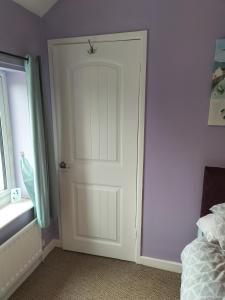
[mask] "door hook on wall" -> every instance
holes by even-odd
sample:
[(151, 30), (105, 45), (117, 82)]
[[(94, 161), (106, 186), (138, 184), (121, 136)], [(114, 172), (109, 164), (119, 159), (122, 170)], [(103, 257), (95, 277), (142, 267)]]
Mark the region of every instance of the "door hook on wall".
[(88, 40), (88, 42), (90, 47), (91, 48), (86, 51), (91, 55), (91, 54), (95, 54), (95, 53), (97, 49), (92, 46), (94, 45), (92, 45), (90, 40)]

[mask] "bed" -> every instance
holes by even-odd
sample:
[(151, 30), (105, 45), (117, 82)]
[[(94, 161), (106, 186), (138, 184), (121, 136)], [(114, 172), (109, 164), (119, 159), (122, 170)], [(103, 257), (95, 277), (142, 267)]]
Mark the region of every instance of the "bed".
[[(182, 266), (181, 300), (220, 300), (225, 299), (225, 250), (222, 249), (220, 243), (214, 240), (209, 242), (205, 236), (201, 236), (196, 239), (185, 247), (181, 254)], [(201, 217), (205, 216), (211, 213), (210, 208), (215, 205), (225, 203), (225, 168), (206, 167), (204, 174), (203, 190), (201, 210)]]

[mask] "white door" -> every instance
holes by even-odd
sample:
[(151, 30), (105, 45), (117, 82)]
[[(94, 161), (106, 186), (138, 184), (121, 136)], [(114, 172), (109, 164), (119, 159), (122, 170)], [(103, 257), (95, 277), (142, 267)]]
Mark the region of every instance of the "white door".
[(140, 40), (104, 40), (104, 36), (98, 39), (92, 38), (92, 45), (96, 49), (94, 54), (87, 53), (90, 48), (87, 38), (82, 43), (70, 42), (59, 44), (55, 43), (51, 49), (52, 67), (53, 71), (52, 82), (57, 106), (59, 160), (66, 163), (66, 168), (60, 168), (61, 215), (62, 231), (62, 243), (63, 249), (103, 256), (135, 261), (136, 240), (137, 186), (138, 142), (140, 74), (141, 67), (142, 51)]

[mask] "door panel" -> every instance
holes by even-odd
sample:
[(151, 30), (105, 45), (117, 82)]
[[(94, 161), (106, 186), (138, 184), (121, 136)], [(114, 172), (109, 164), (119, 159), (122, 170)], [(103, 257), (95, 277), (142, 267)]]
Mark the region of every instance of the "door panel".
[(62, 218), (62, 241), (64, 249), (134, 261), (135, 257), (136, 231), (137, 159), (137, 150), (140, 64), (140, 44), (138, 40), (129, 40), (125, 41), (100, 41), (96, 44), (97, 52), (92, 55), (88, 54), (89, 43), (57, 45), (53, 47), (54, 84), (59, 123), (59, 139), (60, 159), (67, 162), (69, 168), (60, 172), (60, 182)]
[[(76, 218), (78, 222), (77, 227), (77, 234), (79, 237), (99, 239), (117, 242), (119, 242), (119, 234), (120, 229), (118, 227), (117, 216), (119, 216), (119, 188), (115, 188), (104, 186), (98, 186), (78, 185), (76, 189), (77, 196), (76, 194), (77, 203), (75, 203), (76, 214)], [(75, 234), (76, 237), (76, 231)]]
[(119, 88), (120, 76), (120, 71), (119, 67), (108, 64), (96, 63), (87, 63), (73, 69), (70, 76), (71, 78), (71, 86), (73, 97), (71, 97), (72, 102), (71, 106), (75, 117), (73, 126), (76, 131), (74, 144), (75, 150), (75, 159), (113, 161), (117, 160), (118, 156), (119, 135), (118, 137), (119, 117), (118, 105), (120, 98), (120, 92)]

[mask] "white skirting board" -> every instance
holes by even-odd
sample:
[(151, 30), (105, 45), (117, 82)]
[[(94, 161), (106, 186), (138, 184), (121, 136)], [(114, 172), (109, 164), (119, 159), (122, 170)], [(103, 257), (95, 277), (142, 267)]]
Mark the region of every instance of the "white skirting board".
[(43, 250), (42, 255), (42, 260), (44, 260), (50, 253), (53, 249), (57, 247), (57, 248), (61, 248), (61, 241), (57, 239), (54, 239), (50, 241)]
[[(177, 262), (165, 260), (158, 259), (149, 257), (141, 256), (140, 256), (137, 261), (137, 264), (145, 265), (146, 266), (155, 268), (163, 270), (177, 273), (181, 273), (182, 271), (182, 264)], [(52, 250), (56, 247), (60, 248), (62, 247), (61, 240), (55, 239), (53, 239), (46, 247), (43, 251), (42, 258), (44, 260)]]
[(181, 263), (165, 260), (158, 259), (144, 256), (140, 256), (137, 261), (138, 264), (141, 264), (146, 266), (155, 268), (163, 270), (177, 273), (181, 273), (182, 271), (182, 267)]
[[(2, 298), (0, 294), (0, 299), (8, 299), (15, 291), (32, 273), (38, 266), (50, 253), (55, 247), (57, 247), (61, 248), (61, 241), (56, 239), (53, 239), (40, 253), (38, 249), (40, 249), (37, 244), (37, 246), (38, 254), (35, 253), (36, 258), (33, 263), (26, 270), (23, 274), (17, 278), (17, 279), (7, 291)], [(137, 261), (138, 264), (141, 264), (150, 267), (172, 272), (181, 273), (182, 271), (182, 267), (181, 263), (170, 261), (158, 259), (142, 256), (140, 256)], [(35, 226), (34, 221), (29, 230), (28, 226), (23, 232), (23, 234), (30, 231), (34, 226)], [(13, 239), (13, 243), (15, 243)]]
[[(177, 273), (181, 273), (182, 271), (182, 265), (181, 263), (165, 260), (158, 259), (142, 256), (140, 256), (137, 261), (137, 264), (141, 264), (146, 266), (155, 268), (163, 270)], [(56, 247), (60, 248), (62, 247), (61, 242), (61, 240), (54, 239), (49, 243), (43, 251), (42, 258), (44, 260), (52, 250)]]
[[(149, 257), (141, 256), (140, 256), (137, 261), (137, 264), (145, 265), (146, 266), (155, 268), (159, 269), (176, 273), (182, 273), (182, 264), (177, 262), (165, 260), (158, 259)], [(62, 247), (61, 240), (53, 239), (46, 247), (43, 251), (42, 257), (43, 261), (48, 255), (55, 247), (60, 248)]]

